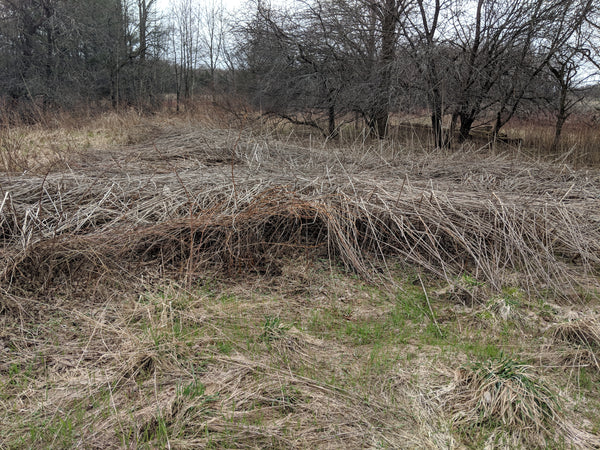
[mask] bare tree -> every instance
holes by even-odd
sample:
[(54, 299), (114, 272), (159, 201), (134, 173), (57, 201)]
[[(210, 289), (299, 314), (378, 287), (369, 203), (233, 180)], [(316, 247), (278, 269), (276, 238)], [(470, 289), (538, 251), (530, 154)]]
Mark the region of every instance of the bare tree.
[(181, 98), (190, 99), (193, 95), (196, 81), (195, 72), (199, 66), (200, 54), (200, 31), (198, 10), (193, 0), (174, 0), (171, 4), (172, 15), (170, 19), (171, 49), (171, 54), (174, 61), (175, 67), (177, 99), (177, 110), (179, 110)]
[[(268, 111), (295, 123), (300, 123), (321, 129), (328, 137), (337, 135), (338, 120), (350, 113), (358, 114), (363, 117), (374, 135), (383, 138), (387, 133), (388, 119), (393, 102), (393, 83), (397, 37), (397, 26), (405, 2), (397, 0), (315, 0), (297, 5), (293, 12), (257, 5), (257, 17), (245, 26), (246, 60), (257, 81), (256, 88), (261, 104)], [(320, 125), (321, 120), (326, 121), (325, 128)]]
[(495, 134), (515, 115), (521, 102), (555, 54), (567, 45), (570, 39), (576, 32), (590, 9), (594, 4), (593, 0), (559, 0), (551, 2), (540, 0), (530, 0), (529, 7), (522, 11), (527, 14), (528, 20), (524, 21), (520, 47), (511, 53), (513, 63), (498, 85), (502, 88), (496, 108), (496, 118), (494, 128)]
[(222, 58), (225, 44), (225, 33), (227, 26), (225, 15), (225, 10), (221, 0), (208, 0), (198, 9), (200, 30), (199, 38), (202, 49), (201, 53), (204, 64), (209, 69), (209, 90), (214, 103), (215, 99), (216, 79), (216, 74)]
[(151, 15), (155, 6), (155, 0), (137, 0), (138, 16), (138, 25), (139, 47), (139, 59), (145, 62), (148, 49), (148, 37), (151, 18)]
[(399, 22), (403, 40), (409, 50), (402, 53), (411, 59), (424, 83), (424, 88), (426, 92), (431, 113), (431, 123), (436, 147), (443, 147), (445, 144), (442, 129), (442, 124), (444, 111), (443, 98), (443, 84), (444, 78), (440, 72), (443, 54), (439, 52), (440, 44), (443, 34), (440, 30), (440, 23), (443, 18), (443, 14), (449, 5), (449, 0), (413, 0), (405, 7), (406, 19)]
[[(329, 34), (329, 27), (318, 19), (323, 11), (309, 7), (303, 10), (297, 10), (293, 13), (284, 9), (274, 9), (259, 2), (256, 6), (255, 15), (242, 29), (245, 44), (243, 50), (246, 67), (252, 77), (253, 82), (250, 88), (254, 103), (266, 114), (275, 115), (296, 124), (307, 125), (318, 129), (327, 135), (327, 130), (335, 132), (335, 90), (333, 73), (336, 59), (334, 55), (329, 51), (331, 42)], [(321, 114), (326, 110), (329, 117), (329, 127), (323, 128), (320, 122)]]
[[(468, 138), (474, 121), (489, 111), (495, 111), (495, 134), (514, 115), (523, 100), (531, 95), (542, 72), (554, 55), (563, 47), (581, 23), (592, 3), (588, 0), (561, 0), (550, 2), (543, 0), (525, 0), (511, 1), (499, 0), (451, 1), (428, 4), (419, 0), (415, 0), (415, 7), (421, 20), (411, 21), (412, 27), (404, 32), (412, 52), (417, 55), (415, 62), (426, 82), (432, 116), (432, 125), (437, 146), (441, 145), (441, 116), (446, 109), (452, 112), (451, 137), (456, 123), (460, 118), (459, 140), (463, 141)], [(445, 28), (440, 30), (440, 21), (444, 22)]]
[(556, 118), (554, 139), (551, 148), (552, 151), (556, 151), (559, 147), (563, 127), (567, 120), (573, 112), (576, 105), (584, 99), (585, 95), (583, 90), (577, 91), (577, 87), (580, 87), (587, 77), (578, 77), (584, 59), (580, 48), (577, 47), (565, 48), (553, 56), (552, 60), (548, 63), (548, 69), (556, 84), (556, 97), (551, 102), (554, 106)]
[(392, 85), (392, 73), (396, 56), (397, 34), (397, 26), (401, 16), (404, 12), (404, 0), (386, 0), (380, 1), (370, 0), (369, 4), (376, 19), (370, 23), (377, 27), (371, 32), (380, 31), (379, 45), (375, 42), (369, 44), (371, 49), (379, 47), (379, 54), (376, 58), (375, 73), (376, 81), (373, 102), (373, 111), (370, 125), (378, 137), (382, 138), (386, 136), (391, 105)]

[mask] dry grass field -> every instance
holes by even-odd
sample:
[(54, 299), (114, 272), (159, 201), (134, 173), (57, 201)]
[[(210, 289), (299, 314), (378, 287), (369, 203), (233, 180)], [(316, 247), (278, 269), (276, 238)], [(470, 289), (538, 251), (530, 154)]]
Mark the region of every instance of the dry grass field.
[(293, 134), (227, 126), (215, 116), (198, 121), (129, 115), (100, 117), (85, 125), (4, 129), (0, 141), (0, 448), (599, 448), (600, 439), (600, 170), (539, 161), (473, 147), (445, 153), (389, 142), (359, 140), (347, 145), (318, 139), (296, 139)]

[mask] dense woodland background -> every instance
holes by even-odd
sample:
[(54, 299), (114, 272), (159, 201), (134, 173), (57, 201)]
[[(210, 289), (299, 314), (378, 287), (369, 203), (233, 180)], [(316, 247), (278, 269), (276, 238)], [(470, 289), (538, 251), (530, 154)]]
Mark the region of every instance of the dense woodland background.
[(84, 108), (91, 110), (131, 107), (147, 112), (168, 105), (178, 111), (192, 106), (193, 101), (202, 98), (239, 112), (242, 104), (260, 113), (318, 129), (325, 135), (334, 138), (347, 121), (362, 121), (374, 136), (384, 137), (393, 125), (389, 118), (396, 113), (426, 115), (436, 147), (449, 145), (454, 136), (460, 141), (470, 138), (473, 126), (483, 124), (496, 136), (510, 119), (535, 115), (553, 120), (555, 149), (559, 144), (564, 123), (577, 111), (592, 126), (598, 126), (600, 57), (600, 4), (594, 0), (309, 0), (292, 2), (286, 7), (257, 0), (230, 12), (216, 0), (172, 0), (167, 8), (159, 8), (156, 0), (0, 0), (0, 123), (35, 122), (46, 112)]

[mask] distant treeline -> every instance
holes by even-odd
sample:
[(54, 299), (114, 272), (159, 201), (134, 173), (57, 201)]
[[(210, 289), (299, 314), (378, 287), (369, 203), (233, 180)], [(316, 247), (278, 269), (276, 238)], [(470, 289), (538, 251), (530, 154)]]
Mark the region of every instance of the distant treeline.
[[(453, 134), (467, 140), (474, 124), (485, 118), (496, 133), (515, 115), (542, 111), (556, 118), (556, 146), (564, 123), (591, 90), (600, 72), (600, 4), (595, 0), (306, 0), (285, 8), (259, 0), (246, 4), (243, 11), (228, 11), (216, 0), (172, 0), (167, 12), (158, 10), (156, 0), (0, 0), (0, 96), (4, 104), (3, 117), (35, 120), (35, 111), (89, 105), (151, 107), (161, 105), (166, 93), (175, 94), (177, 109), (198, 95), (216, 97), (236, 95), (255, 107), (259, 112), (316, 128), (334, 138), (341, 123), (349, 117), (362, 118), (374, 136), (385, 137), (391, 112), (429, 111), (436, 146), (445, 146)], [(450, 133), (444, 132), (443, 119), (451, 116)]]

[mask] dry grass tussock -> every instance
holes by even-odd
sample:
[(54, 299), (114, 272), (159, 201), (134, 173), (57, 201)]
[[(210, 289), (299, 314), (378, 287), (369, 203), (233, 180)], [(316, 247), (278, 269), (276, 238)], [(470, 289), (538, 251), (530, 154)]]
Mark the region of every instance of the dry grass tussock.
[(547, 445), (548, 439), (558, 433), (559, 439), (564, 439), (572, 445), (583, 448), (594, 448), (600, 445), (600, 439), (592, 434), (579, 430), (564, 413), (560, 397), (549, 386), (534, 373), (533, 367), (516, 361), (506, 356), (461, 368), (455, 372), (454, 383), (440, 391), (440, 398), (445, 409), (449, 410), (454, 425), (462, 428), (468, 434), (478, 435), (485, 426), (493, 428), (501, 424), (506, 435), (497, 437), (493, 432), (490, 438), (501, 446), (512, 447), (530, 446), (534, 444), (543, 447)]
[(591, 316), (576, 318), (556, 324), (550, 328), (551, 335), (555, 341), (566, 343), (569, 348), (560, 354), (561, 363), (571, 365), (576, 367), (577, 365), (591, 367), (600, 372), (600, 322), (597, 316)]
[[(569, 393), (573, 386), (562, 384), (562, 368), (531, 367), (492, 358), (504, 338), (515, 352), (545, 348), (538, 339), (546, 328), (560, 345), (597, 344), (597, 322), (565, 323), (535, 302), (548, 297), (580, 309), (597, 288), (600, 265), (600, 173), (476, 152), (453, 154), (418, 152), (389, 143), (364, 143), (343, 147), (199, 125), (167, 123), (159, 129), (140, 124), (146, 135), (116, 147), (107, 143), (62, 154), (61, 164), (45, 165), (43, 171), (6, 171), (0, 174), (0, 445), (72, 447), (275, 448), (456, 447), (465, 443), (475, 445), (483, 442), (505, 432), (508, 444), (531, 446), (563, 441), (577, 446), (597, 445), (593, 423), (576, 427), (564, 417), (582, 412), (564, 405), (557, 386)], [(543, 327), (528, 318), (539, 310), (546, 314)], [(551, 372), (549, 377), (536, 377), (537, 370)], [(447, 374), (461, 366), (457, 380)], [(466, 363), (481, 359), (479, 366)]]
[(553, 329), (553, 336), (558, 339), (577, 345), (579, 345), (598, 350), (600, 347), (600, 322), (597, 317), (590, 317), (586, 318), (578, 319), (556, 325)]

